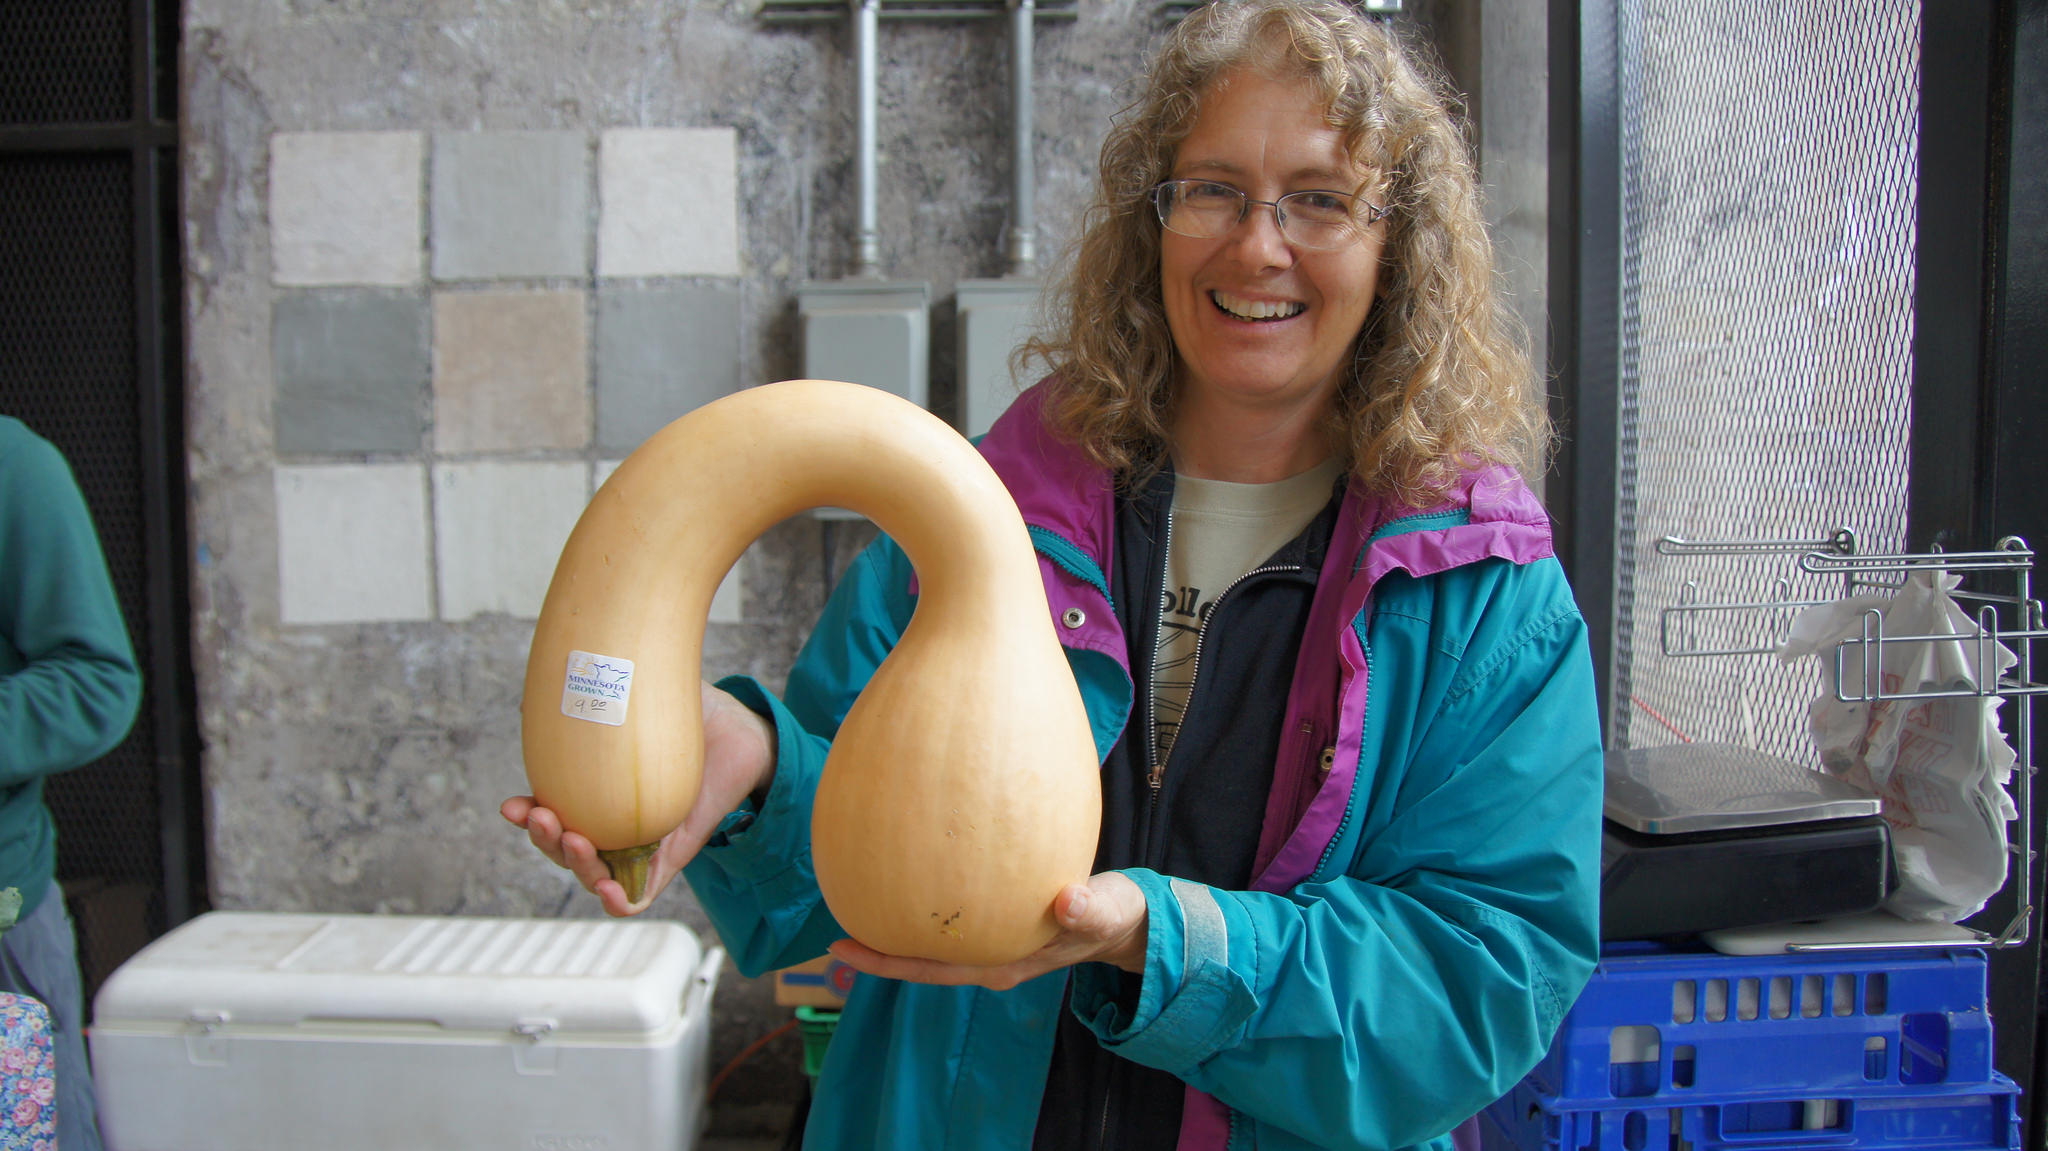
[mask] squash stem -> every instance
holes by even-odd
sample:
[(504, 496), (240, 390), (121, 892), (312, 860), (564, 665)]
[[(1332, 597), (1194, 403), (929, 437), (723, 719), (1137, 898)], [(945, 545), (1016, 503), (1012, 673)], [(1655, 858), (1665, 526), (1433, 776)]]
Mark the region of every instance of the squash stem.
[(599, 850), (597, 855), (606, 865), (612, 876), (623, 887), (629, 904), (641, 902), (648, 883), (650, 866), (659, 844), (655, 843), (621, 849)]

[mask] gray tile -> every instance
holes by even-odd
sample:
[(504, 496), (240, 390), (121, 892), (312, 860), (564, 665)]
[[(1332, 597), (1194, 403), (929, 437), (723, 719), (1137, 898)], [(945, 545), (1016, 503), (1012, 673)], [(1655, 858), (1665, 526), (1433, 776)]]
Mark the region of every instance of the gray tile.
[(582, 132), (473, 132), (435, 134), (432, 153), (430, 239), (433, 275), (438, 279), (484, 279), (587, 275), (590, 267), (589, 143)]
[(427, 305), (423, 296), (352, 291), (279, 296), (273, 310), (273, 356), (276, 386), (273, 417), (279, 453), (419, 452), (422, 448), (428, 375)]
[(738, 285), (687, 284), (649, 288), (600, 286), (597, 311), (596, 390), (599, 450), (626, 454), (670, 421), (703, 404), (737, 390), (740, 384), (741, 298)]

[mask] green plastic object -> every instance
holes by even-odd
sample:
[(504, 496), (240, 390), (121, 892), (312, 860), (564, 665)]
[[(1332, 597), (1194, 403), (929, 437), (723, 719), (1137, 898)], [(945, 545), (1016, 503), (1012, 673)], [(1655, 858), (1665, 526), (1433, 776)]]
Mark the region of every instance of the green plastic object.
[(840, 1010), (798, 1006), (795, 1011), (803, 1044), (805, 1072), (815, 1086), (822, 1066), (826, 1050), (841, 1014)]

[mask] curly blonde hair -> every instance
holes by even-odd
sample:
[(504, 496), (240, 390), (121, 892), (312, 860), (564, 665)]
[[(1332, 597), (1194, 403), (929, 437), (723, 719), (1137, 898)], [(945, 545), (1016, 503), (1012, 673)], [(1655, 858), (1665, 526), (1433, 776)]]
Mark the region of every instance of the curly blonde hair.
[(1348, 452), (1348, 467), (1359, 480), (1414, 507), (1439, 502), (1467, 467), (1502, 462), (1532, 477), (1546, 464), (1551, 432), (1522, 328), (1495, 290), (1493, 257), (1471, 157), (1446, 82), (1412, 58), (1392, 31), (1334, 0), (1216, 0), (1182, 20), (1153, 63), (1140, 99), (1120, 115), (1102, 145), (1097, 185), (1076, 250), (1048, 300), (1049, 332), (1020, 348), (1016, 363), (1046, 364), (1057, 379), (1044, 407), (1047, 420), (1101, 464), (1124, 474), (1144, 474), (1164, 464), (1178, 360), (1165, 312), (1160, 281), (1160, 227), (1150, 199), (1155, 186), (1170, 175), (1177, 148), (1193, 127), (1204, 97), (1227, 73), (1242, 68), (1311, 84), (1358, 169), (1375, 175), (1389, 209), (1378, 292), (1329, 413), (1332, 438)]

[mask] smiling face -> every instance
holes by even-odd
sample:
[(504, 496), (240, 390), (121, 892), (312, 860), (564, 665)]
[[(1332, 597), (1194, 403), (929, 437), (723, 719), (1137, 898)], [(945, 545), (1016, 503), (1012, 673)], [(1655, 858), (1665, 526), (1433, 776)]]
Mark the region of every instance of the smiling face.
[[(1305, 250), (1287, 243), (1270, 208), (1254, 205), (1238, 225), (1222, 237), (1201, 240), (1162, 230), (1160, 267), (1164, 308), (1180, 359), (1177, 423), (1238, 418), (1247, 413), (1308, 427), (1327, 408), (1375, 296), (1385, 225), (1364, 227), (1355, 243), (1333, 251)], [(1265, 202), (1306, 190), (1377, 193), (1352, 163), (1307, 82), (1269, 78), (1251, 70), (1229, 72), (1204, 98), (1194, 127), (1177, 149), (1171, 176), (1218, 181)]]

